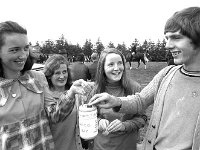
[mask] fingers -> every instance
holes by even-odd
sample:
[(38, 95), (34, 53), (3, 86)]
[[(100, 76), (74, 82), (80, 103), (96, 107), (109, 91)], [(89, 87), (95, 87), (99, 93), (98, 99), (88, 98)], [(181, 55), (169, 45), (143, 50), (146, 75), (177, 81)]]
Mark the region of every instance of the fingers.
[(108, 132), (115, 132), (120, 131), (124, 131), (125, 127), (124, 126), (120, 120), (116, 119), (117, 120), (112, 121), (108, 126), (107, 128)]
[(80, 79), (75, 81), (74, 80), (73, 85), (78, 86), (83, 86), (88, 83), (84, 80), (82, 79)]
[(90, 99), (89, 104), (90, 105), (98, 105), (99, 107), (106, 108), (109, 106), (109, 103), (107, 103), (109, 99), (108, 96), (108, 94), (106, 93), (99, 93), (101, 94), (96, 94)]
[(102, 119), (102, 123), (103, 129), (106, 129), (109, 124), (109, 121), (105, 119)]
[(121, 131), (124, 131), (125, 129), (125, 127), (123, 123), (118, 119), (115, 120), (110, 123), (109, 122), (107, 119), (101, 119), (99, 122), (99, 130), (103, 131), (102, 134), (106, 136), (107, 135), (110, 133)]
[(71, 93), (75, 94), (79, 94), (84, 95), (85, 93), (84, 89), (82, 87), (78, 86), (77, 86), (72, 85), (69, 90)]
[(101, 102), (101, 99), (99, 99), (101, 96), (101, 94), (95, 94), (89, 101), (88, 105), (96, 105)]
[(89, 93), (92, 89), (92, 88), (89, 82), (86, 81), (82, 79), (80, 79), (75, 81), (74, 81), (72, 85), (74, 88), (75, 93), (80, 94), (84, 94)]
[(101, 133), (106, 136), (109, 134), (109, 133), (107, 129), (103, 132)]
[(100, 128), (99, 129), (104, 132), (101, 133), (104, 135), (108, 135), (109, 133), (107, 130), (107, 126), (109, 125), (109, 121), (105, 119), (101, 119), (99, 123)]
[(105, 119), (101, 119), (99, 122), (99, 129), (103, 131), (105, 131), (108, 125), (109, 125), (109, 121)]

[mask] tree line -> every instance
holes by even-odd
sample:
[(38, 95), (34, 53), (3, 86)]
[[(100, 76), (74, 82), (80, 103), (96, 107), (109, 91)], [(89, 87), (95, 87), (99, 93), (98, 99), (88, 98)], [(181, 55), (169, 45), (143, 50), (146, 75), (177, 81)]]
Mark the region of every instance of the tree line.
[(73, 60), (80, 53), (84, 53), (84, 54), (89, 61), (93, 52), (97, 52), (99, 55), (105, 47), (114, 48), (120, 50), (125, 56), (128, 51), (132, 51), (135, 50), (138, 52), (143, 52), (141, 53), (147, 52), (148, 54), (148, 59), (151, 61), (166, 61), (167, 51), (165, 48), (166, 42), (164, 38), (162, 41), (158, 40), (155, 44), (155, 42), (150, 40), (146, 40), (142, 43), (141, 44), (137, 38), (136, 37), (133, 41), (130, 46), (127, 47), (125, 43), (119, 44), (115, 47), (113, 43), (109, 41), (108, 45), (103, 45), (103, 44), (99, 38), (95, 44), (93, 44), (90, 39), (89, 41), (87, 38), (82, 48), (79, 44), (74, 45), (69, 43), (65, 38), (63, 34), (58, 40), (53, 41), (49, 39), (42, 44), (40, 44), (37, 41), (35, 46), (36, 46), (40, 48), (39, 52), (43, 55), (60, 54), (65, 54), (68, 58), (69, 60)]

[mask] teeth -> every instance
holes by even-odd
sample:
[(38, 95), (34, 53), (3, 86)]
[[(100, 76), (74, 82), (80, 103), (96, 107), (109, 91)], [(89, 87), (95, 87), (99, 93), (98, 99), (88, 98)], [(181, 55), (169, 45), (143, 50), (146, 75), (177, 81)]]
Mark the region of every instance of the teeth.
[(25, 62), (18, 62), (16, 63), (22, 64)]
[(121, 73), (112, 73), (115, 75), (119, 75)]
[(177, 52), (172, 52), (172, 55), (175, 56), (176, 56), (182, 52), (178, 51), (175, 51)]

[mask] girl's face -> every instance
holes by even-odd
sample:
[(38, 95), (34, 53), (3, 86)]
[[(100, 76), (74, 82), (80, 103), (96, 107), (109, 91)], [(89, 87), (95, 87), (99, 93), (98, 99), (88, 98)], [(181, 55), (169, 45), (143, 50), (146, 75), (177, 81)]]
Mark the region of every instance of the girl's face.
[(122, 59), (120, 55), (113, 53), (111, 53), (107, 55), (105, 60), (104, 69), (107, 79), (107, 81), (111, 83), (115, 82), (120, 81), (120, 80), (122, 77), (124, 69), (124, 67)]
[(2, 36), (4, 36), (4, 45), (1, 47), (0, 52), (0, 57), (2, 61), (2, 65), (4, 70), (4, 74), (6, 78), (11, 78), (19, 74), (22, 69), (23, 69), (28, 56), (29, 56), (29, 47), (27, 35), (23, 34), (14, 33), (10, 34), (6, 34)]
[(67, 65), (65, 64), (60, 64), (60, 67), (54, 71), (54, 73), (51, 78), (51, 81), (56, 91), (56, 89), (65, 89), (65, 85), (67, 82), (68, 76), (68, 72)]

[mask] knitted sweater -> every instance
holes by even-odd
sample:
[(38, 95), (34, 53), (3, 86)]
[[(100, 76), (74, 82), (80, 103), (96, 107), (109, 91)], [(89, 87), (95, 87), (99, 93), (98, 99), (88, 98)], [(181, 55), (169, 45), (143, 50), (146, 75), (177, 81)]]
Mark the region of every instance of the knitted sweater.
[(144, 149), (149, 150), (158, 149), (158, 150), (162, 149), (163, 150), (168, 149), (172, 150), (177, 149), (186, 149), (199, 150), (200, 146), (200, 119), (200, 104), (199, 100), (200, 92), (198, 86), (200, 82), (200, 79), (196, 77), (185, 75), (182, 73), (180, 71), (181, 66), (177, 66), (172, 68), (166, 76), (166, 70), (169, 70), (169, 67), (162, 69), (144, 89), (138, 94), (126, 97), (121, 97), (122, 101), (122, 106), (119, 112), (130, 113), (134, 114), (141, 111), (148, 107), (150, 104), (154, 103), (154, 106), (149, 125), (144, 142)]
[[(94, 141), (94, 150), (136, 150), (136, 146), (138, 135), (138, 129), (144, 125), (145, 124), (145, 120), (139, 115), (134, 115), (119, 113), (114, 112), (112, 109), (105, 109), (101, 108), (99, 112), (100, 113), (99, 117), (102, 118), (109, 120), (109, 122), (111, 122), (116, 119), (118, 119), (122, 121), (125, 126), (125, 131), (120, 131), (113, 133), (109, 133), (107, 136), (103, 135), (101, 131), (100, 130), (98, 134)], [(123, 96), (125, 95), (124, 90), (119, 83), (115, 84), (108, 84), (106, 87), (105, 92), (117, 96)], [(131, 83), (133, 88), (132, 94), (140, 91), (140, 87), (138, 83), (134, 82)]]

